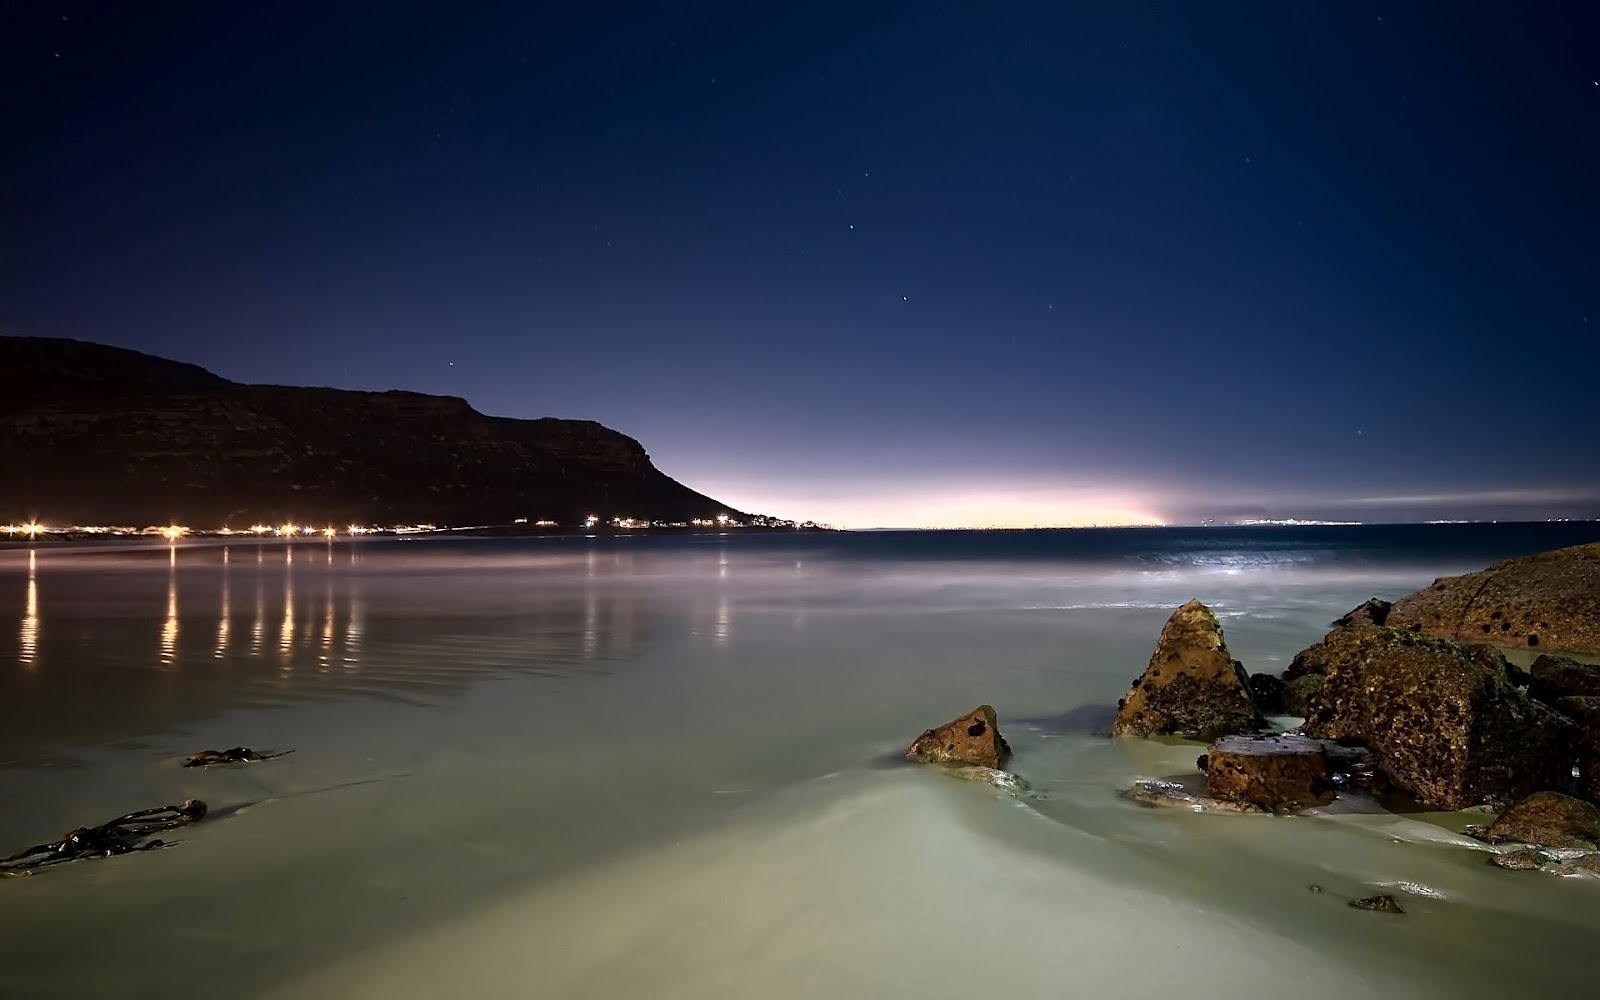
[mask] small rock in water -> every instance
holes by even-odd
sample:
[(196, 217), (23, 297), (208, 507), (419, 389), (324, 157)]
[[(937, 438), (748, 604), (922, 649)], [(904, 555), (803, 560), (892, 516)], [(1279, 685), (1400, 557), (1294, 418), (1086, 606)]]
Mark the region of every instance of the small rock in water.
[(1397, 914), (1401, 914), (1405, 912), (1391, 895), (1382, 894), (1351, 901), (1349, 905), (1354, 908), (1370, 911)]
[(996, 768), (972, 765), (947, 769), (946, 774), (961, 779), (986, 783), (1002, 790), (1017, 793), (1029, 792), (1030, 787), (1024, 779), (1014, 773)]
[(963, 763), (997, 769), (1010, 755), (1009, 746), (999, 732), (995, 710), (990, 705), (982, 705), (965, 715), (936, 728), (927, 730), (912, 743), (905, 755), (908, 760), (935, 763)]
[(1148, 779), (1139, 781), (1121, 793), (1122, 797), (1141, 804), (1154, 807), (1182, 809), (1195, 812), (1261, 813), (1265, 811), (1251, 803), (1220, 799), (1187, 787), (1178, 779)]
[(1561, 876), (1600, 876), (1600, 854), (1589, 854), (1561, 864), (1548, 870), (1552, 873)]
[(1320, 885), (1314, 884), (1310, 884), (1306, 887), (1311, 893), (1318, 894), (1322, 893), (1324, 890)]
[(1493, 855), (1489, 862), (1498, 867), (1509, 870), (1535, 870), (1542, 866), (1547, 860), (1546, 856), (1541, 852), (1534, 849), (1523, 849)]

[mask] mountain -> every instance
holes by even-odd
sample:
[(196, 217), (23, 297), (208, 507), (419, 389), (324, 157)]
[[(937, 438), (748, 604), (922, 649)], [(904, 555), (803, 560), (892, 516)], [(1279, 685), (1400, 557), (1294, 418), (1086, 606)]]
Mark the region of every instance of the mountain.
[(549, 418), (517, 419), (485, 416), (459, 398), (402, 391), (373, 392), (233, 383), (202, 368), (115, 347), (73, 340), (0, 336), (0, 523), (39, 519), (49, 524), (146, 526), (177, 523), (206, 529), (282, 523), (490, 525), (526, 518), (576, 525), (589, 516), (669, 521), (747, 516), (678, 483), (655, 468), (640, 442), (595, 422)]

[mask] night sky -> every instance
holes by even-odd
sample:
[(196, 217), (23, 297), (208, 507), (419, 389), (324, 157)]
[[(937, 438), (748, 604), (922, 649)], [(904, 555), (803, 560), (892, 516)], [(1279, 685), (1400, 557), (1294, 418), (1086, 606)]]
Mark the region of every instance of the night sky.
[(0, 325), (6, 332), (90, 339), (191, 361), (236, 380), (459, 394), (488, 414), (593, 418), (640, 439), (664, 472), (741, 509), (856, 526), (1170, 521), (1253, 516), (1377, 519), (1600, 515), (1600, 4), (1584, 3), (504, 3), (12, 3), (0, 7)]

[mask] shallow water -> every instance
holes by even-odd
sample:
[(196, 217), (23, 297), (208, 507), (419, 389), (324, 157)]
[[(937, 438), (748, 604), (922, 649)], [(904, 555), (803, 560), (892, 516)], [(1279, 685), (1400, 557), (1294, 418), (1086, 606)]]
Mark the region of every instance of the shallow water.
[[(1393, 815), (1354, 801), (1305, 817), (1205, 816), (1139, 809), (1114, 794), (1133, 779), (1191, 769), (1196, 745), (1097, 736), (1173, 606), (1197, 596), (1219, 610), (1233, 651), (1252, 669), (1277, 670), (1348, 608), (1510, 555), (1600, 537), (1600, 526), (1392, 529), (726, 537), (188, 545), (171, 550), (0, 552), (0, 621), (15, 623), (15, 663), (0, 672), (0, 841), (6, 852), (139, 807), (204, 797), (216, 815), (171, 837), (172, 849), (71, 865), (0, 884), (0, 960), (6, 996), (145, 996), (169, 991), (178, 975), (240, 995), (331, 996), (881, 996), (949, 986), (1031, 996), (1110, 990), (1117, 994), (1471, 996), (1572, 988), (1591, 979), (1585, 945), (1600, 928), (1600, 882), (1501, 871), (1455, 832), (1475, 816)], [(994, 704), (1035, 796), (1021, 799), (892, 761), (915, 733), (984, 701)], [(176, 766), (183, 753), (241, 745), (297, 752), (246, 767), (197, 771)], [(1345, 901), (1385, 890), (1403, 899), (1405, 917), (1350, 911)]]

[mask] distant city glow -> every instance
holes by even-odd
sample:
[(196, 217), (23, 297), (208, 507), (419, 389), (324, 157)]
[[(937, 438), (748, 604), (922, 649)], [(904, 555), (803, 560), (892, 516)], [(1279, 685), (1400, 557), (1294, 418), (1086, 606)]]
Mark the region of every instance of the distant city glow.
[(171, 541), (175, 541), (190, 533), (190, 529), (188, 527), (176, 525), (170, 525), (161, 529), (161, 535)]

